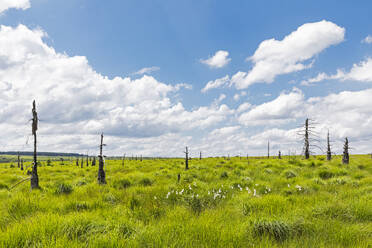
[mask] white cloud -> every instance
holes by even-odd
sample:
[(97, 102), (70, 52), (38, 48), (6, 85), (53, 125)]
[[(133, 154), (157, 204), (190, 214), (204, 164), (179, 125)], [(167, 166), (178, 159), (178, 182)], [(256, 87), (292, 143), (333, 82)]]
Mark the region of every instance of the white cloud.
[(28, 0), (1, 0), (0, 3), (0, 14), (11, 8), (19, 9), (23, 9), (24, 10), (30, 8), (30, 1)]
[(239, 116), (239, 122), (244, 125), (248, 126), (265, 125), (278, 125), (287, 123), (291, 121), (295, 121), (296, 117), (300, 117), (299, 109), (300, 105), (304, 100), (304, 95), (299, 89), (295, 88), (291, 92), (287, 93), (282, 93), (275, 99), (257, 106), (253, 106), (249, 111), (244, 113)]
[(233, 76), (231, 82), (239, 89), (246, 88), (255, 83), (272, 83), (278, 75), (286, 74), (306, 69), (312, 66), (312, 62), (304, 63), (330, 46), (342, 42), (344, 38), (345, 29), (331, 22), (323, 20), (323, 21), (312, 23), (306, 23), (280, 41), (275, 39), (264, 40), (259, 46), (252, 57), (248, 58), (253, 64), (253, 68), (248, 72), (242, 72), (240, 71)]
[(15, 28), (4, 26), (0, 27), (0, 106), (0, 128), (6, 128), (13, 139), (4, 139), (0, 140), (0, 146), (4, 144), (10, 146), (19, 142), (28, 135), (30, 130), (26, 123), (29, 119), (32, 99), (36, 99), (40, 121), (40, 147), (44, 150), (49, 150), (57, 146), (48, 142), (56, 143), (59, 141), (64, 142), (64, 137), (87, 137), (85, 143), (94, 140), (94, 136), (102, 131), (109, 137), (148, 138), (191, 130), (199, 130), (212, 127), (225, 120), (234, 112), (225, 105), (202, 106), (190, 111), (186, 110), (181, 102), (177, 102), (174, 97), (175, 93), (182, 87), (191, 87), (186, 84), (171, 85), (163, 83), (150, 76), (146, 76), (136, 79), (116, 77), (111, 79), (94, 71), (84, 56), (70, 56), (57, 52), (43, 41), (46, 34), (40, 30), (31, 30), (22, 24)]
[(363, 39), (362, 42), (362, 43), (371, 44), (372, 42), (372, 36), (370, 35), (369, 35)]
[(229, 52), (221, 50), (220, 50), (216, 52), (215, 55), (209, 58), (204, 60), (200, 60), (201, 62), (202, 63), (207, 65), (211, 68), (221, 68), (227, 65), (231, 60), (231, 58), (228, 58), (229, 54)]
[(154, 66), (150, 67), (146, 67), (141, 69), (134, 73), (136, 75), (151, 74), (153, 72), (160, 70), (160, 67)]
[(224, 77), (220, 78), (213, 81), (209, 81), (206, 85), (201, 91), (202, 93), (206, 93), (209, 90), (216, 88), (226, 87), (228, 85), (229, 81), (229, 76), (227, 75)]
[(362, 61), (358, 64), (353, 64), (353, 65), (349, 72), (345, 72), (344, 70), (338, 69), (336, 74), (332, 75), (328, 75), (325, 73), (319, 73), (316, 77), (305, 80), (301, 82), (301, 86), (302, 85), (308, 86), (313, 84), (314, 83), (326, 80), (335, 80), (337, 79), (343, 81), (347, 80), (363, 82), (372, 82), (372, 58), (367, 58), (366, 60)]

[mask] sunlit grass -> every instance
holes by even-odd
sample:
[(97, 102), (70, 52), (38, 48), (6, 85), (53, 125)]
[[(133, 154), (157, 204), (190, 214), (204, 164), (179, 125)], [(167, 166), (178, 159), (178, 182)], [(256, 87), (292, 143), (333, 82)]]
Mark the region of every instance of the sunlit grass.
[[(312, 158), (308, 161), (300, 159), (272, 159), (220, 158), (194, 159), (190, 161), (190, 170), (185, 171), (183, 159), (164, 159), (136, 161), (125, 161), (124, 167), (121, 160), (106, 160), (107, 185), (97, 185), (97, 167), (77, 167), (74, 161), (52, 161), (51, 166), (46, 166), (46, 158), (39, 170), (41, 190), (30, 191), (29, 180), (13, 187), (16, 183), (29, 176), (16, 167), (10, 168), (11, 163), (0, 163), (0, 247), (273, 247), (367, 247), (372, 241), (372, 160), (369, 156), (351, 156), (351, 165), (342, 165), (339, 157), (327, 163), (323, 157)], [(180, 172), (182, 179), (178, 182), (177, 176)]]

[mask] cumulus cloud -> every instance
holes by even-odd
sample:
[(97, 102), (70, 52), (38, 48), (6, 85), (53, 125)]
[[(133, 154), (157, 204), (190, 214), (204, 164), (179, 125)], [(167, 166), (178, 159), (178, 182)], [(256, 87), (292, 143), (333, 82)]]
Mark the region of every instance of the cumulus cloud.
[(302, 123), (306, 118), (310, 118), (316, 120), (321, 137), (325, 137), (327, 129), (330, 130), (334, 138), (340, 140), (347, 136), (355, 141), (359, 142), (372, 137), (370, 126), (372, 123), (372, 110), (370, 107), (370, 103), (372, 96), (372, 89), (357, 91), (344, 91), (336, 94), (332, 94), (322, 97), (313, 97), (306, 99), (303, 93), (298, 89), (294, 88), (291, 92), (280, 94), (277, 98), (272, 101), (264, 103), (260, 105), (251, 107), (248, 111), (242, 113), (239, 117), (239, 122), (245, 126), (250, 126), (265, 125), (266, 127), (272, 125), (278, 126), (289, 123), (295, 124)]
[[(30, 117), (31, 101), (36, 99), (40, 120), (40, 140), (56, 140), (65, 136), (94, 135), (102, 131), (107, 135), (114, 137), (150, 138), (190, 130), (198, 130), (215, 126), (234, 112), (225, 105), (202, 106), (192, 110), (186, 110), (182, 103), (175, 100), (173, 96), (182, 87), (191, 87), (186, 84), (172, 85), (160, 82), (153, 77), (145, 75), (137, 79), (116, 77), (111, 79), (93, 70), (84, 56), (71, 56), (57, 52), (42, 40), (47, 35), (41, 30), (32, 30), (23, 25), (16, 27), (0, 26), (0, 103), (2, 107), (0, 111), (0, 126), (8, 131), (26, 137), (30, 128), (26, 127), (24, 132), (19, 132), (19, 127), (24, 125)], [(48, 151), (53, 145), (40, 143)], [(13, 141), (19, 140), (14, 137)]]
[(28, 0), (1, 0), (0, 3), (0, 14), (11, 8), (19, 9), (23, 9), (24, 10), (30, 8), (30, 1)]
[(244, 113), (239, 116), (239, 122), (244, 125), (248, 126), (265, 125), (278, 125), (287, 123), (294, 120), (302, 114), (298, 111), (301, 106), (300, 105), (304, 100), (304, 95), (299, 89), (295, 88), (291, 92), (287, 93), (282, 93), (275, 99), (257, 106), (253, 106), (249, 111)]
[(146, 67), (141, 69), (134, 73), (136, 75), (151, 74), (153, 72), (160, 70), (160, 67), (154, 66), (150, 67)]
[(212, 89), (225, 87), (228, 86), (229, 81), (229, 77), (227, 74), (225, 77), (219, 78), (213, 81), (209, 81), (206, 85), (201, 91), (202, 93), (206, 93), (207, 91)]
[(367, 58), (366, 60), (362, 61), (358, 64), (353, 64), (352, 68), (347, 72), (338, 68), (337, 73), (333, 75), (329, 75), (323, 72), (318, 74), (316, 77), (305, 80), (301, 82), (301, 85), (308, 86), (313, 84), (317, 82), (320, 82), (326, 80), (339, 80), (343, 81), (347, 80), (363, 82), (372, 82), (372, 58)]
[(253, 68), (248, 72), (239, 71), (231, 78), (231, 83), (235, 84), (236, 88), (241, 89), (246, 88), (255, 83), (272, 83), (278, 75), (286, 74), (306, 69), (312, 66), (312, 62), (306, 62), (330, 46), (338, 44), (344, 40), (345, 29), (331, 22), (323, 20), (319, 22), (302, 24), (297, 30), (286, 36), (283, 40), (270, 39), (262, 41), (252, 57), (247, 59), (253, 63)]
[(362, 42), (362, 43), (371, 44), (372, 42), (372, 36), (370, 35), (369, 35), (363, 39)]
[(221, 50), (219, 50), (213, 56), (208, 58), (209, 59), (201, 60), (200, 59), (201, 63), (208, 65), (211, 68), (221, 68), (227, 65), (231, 60), (231, 58), (228, 58), (229, 54), (229, 52)]

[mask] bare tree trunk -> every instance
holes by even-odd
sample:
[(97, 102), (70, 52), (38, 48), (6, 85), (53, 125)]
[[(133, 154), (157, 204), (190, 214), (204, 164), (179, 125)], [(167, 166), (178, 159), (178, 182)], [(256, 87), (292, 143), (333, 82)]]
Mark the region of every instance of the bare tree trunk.
[(79, 158), (77, 158), (76, 162), (76, 166), (79, 166)]
[(279, 149), (278, 155), (278, 159), (281, 159), (281, 151)]
[(348, 152), (349, 148), (348, 139), (346, 136), (344, 146), (343, 156), (342, 163), (345, 164), (349, 164), (349, 150)]
[(106, 184), (105, 174), (104, 167), (103, 157), (102, 150), (104, 145), (103, 142), (103, 134), (102, 132), (101, 137), (100, 150), (99, 161), (98, 178), (98, 183), (101, 184)]
[(20, 155), (18, 151), (17, 161), (18, 165), (18, 168), (20, 168)]
[(185, 156), (185, 169), (188, 170), (189, 168), (188, 164), (189, 158), (188, 159), (189, 152), (188, 151), (188, 147), (186, 147)]
[(328, 130), (327, 137), (327, 160), (330, 161), (332, 157), (331, 152), (330, 141), (329, 136), (329, 132)]
[(199, 159), (202, 160), (202, 152), (200, 150), (200, 155)]
[(81, 168), (83, 168), (84, 162), (84, 157), (82, 155), (81, 162)]
[(87, 153), (86, 164), (87, 168), (89, 165), (89, 157)]
[(93, 157), (92, 166), (95, 166), (96, 164), (96, 159), (97, 158)]
[(38, 118), (36, 110), (36, 104), (34, 99), (33, 103), (32, 114), (33, 114), (32, 125), (32, 133), (34, 137), (34, 147), (33, 162), (33, 166), (31, 174), (31, 180), (30, 178), (31, 184), (31, 189), (39, 188), (39, 179), (37, 171), (37, 134), (36, 134), (38, 127)]
[(268, 140), (267, 153), (267, 158), (271, 157), (270, 156), (270, 143)]
[(310, 120), (306, 119), (305, 126), (305, 137), (304, 141), (305, 145), (304, 143), (305, 153), (305, 159), (309, 159), (310, 155), (309, 146), (309, 121)]
[(24, 170), (23, 163), (23, 159), (21, 159), (21, 165), (20, 169), (23, 171)]

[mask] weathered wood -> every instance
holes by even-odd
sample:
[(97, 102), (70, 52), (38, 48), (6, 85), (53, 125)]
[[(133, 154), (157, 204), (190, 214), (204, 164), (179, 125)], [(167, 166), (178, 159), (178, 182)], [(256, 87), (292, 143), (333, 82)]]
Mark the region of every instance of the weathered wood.
[(345, 139), (343, 155), (342, 163), (345, 164), (349, 164), (349, 149), (348, 138), (346, 137)]
[(36, 110), (36, 104), (34, 99), (33, 103), (32, 114), (33, 115), (32, 122), (32, 134), (34, 137), (34, 148), (33, 161), (33, 165), (31, 175), (31, 180), (30, 178), (31, 184), (31, 189), (39, 188), (39, 179), (37, 171), (37, 138), (38, 122), (38, 118)]
[(185, 169), (188, 170), (189, 168), (189, 164), (188, 163), (189, 161), (188, 154), (189, 156), (188, 147), (186, 147), (186, 151), (184, 152), (185, 154)]
[(103, 132), (101, 135), (100, 151), (99, 160), (98, 178), (98, 183), (101, 184), (106, 184), (105, 174), (104, 167), (103, 156), (103, 152), (102, 152), (104, 144), (103, 143)]
[(327, 160), (330, 161), (332, 159), (331, 150), (329, 135), (329, 131), (328, 130), (327, 137)]

